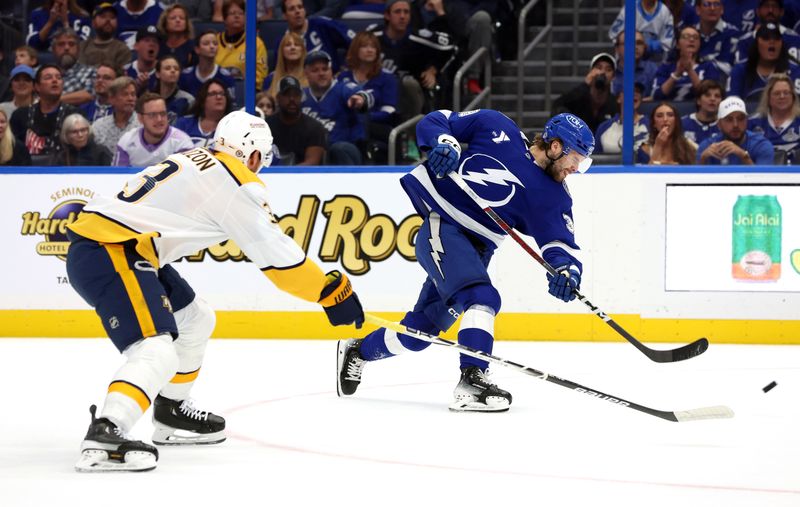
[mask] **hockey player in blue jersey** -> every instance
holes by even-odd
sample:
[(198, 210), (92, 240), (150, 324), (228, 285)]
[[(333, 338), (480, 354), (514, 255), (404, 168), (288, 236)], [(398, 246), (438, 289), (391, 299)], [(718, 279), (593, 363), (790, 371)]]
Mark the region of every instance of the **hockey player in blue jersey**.
[[(491, 354), (494, 338), (494, 320), (501, 308), (501, 299), (486, 270), (495, 250), (504, 239), (504, 232), (446, 175), (454, 171), (512, 227), (536, 240), (544, 257), (561, 275), (549, 277), (549, 293), (565, 302), (574, 299), (581, 280), (582, 266), (577, 257), (578, 247), (574, 239), (571, 198), (564, 181), (567, 175), (588, 169), (595, 142), (590, 129), (580, 118), (568, 113), (556, 115), (546, 125), (543, 133), (529, 143), (515, 123), (501, 113), (491, 110), (456, 112), (441, 110), (428, 114), (417, 126), (417, 137), (421, 149), (427, 152), (429, 160), (401, 178), (401, 183), (417, 211), (424, 219), (416, 240), (416, 259), (428, 275), (415, 306), (401, 321), (405, 326), (433, 334), (445, 331), (463, 314), (458, 336), (459, 343)], [(359, 386), (365, 363), (407, 352), (423, 350), (430, 344), (382, 327), (361, 339), (341, 340), (337, 348), (337, 391), (340, 396), (353, 394)], [(488, 362), (461, 355), (461, 375), (450, 409), (456, 411), (506, 411), (511, 403), (511, 395), (490, 382), (485, 375)], [(462, 154), (460, 143), (469, 144)]]

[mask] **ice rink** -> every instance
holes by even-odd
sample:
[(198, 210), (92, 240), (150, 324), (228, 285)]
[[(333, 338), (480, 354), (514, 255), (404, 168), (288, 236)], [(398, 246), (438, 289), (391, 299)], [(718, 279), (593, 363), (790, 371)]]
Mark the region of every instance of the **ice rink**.
[[(163, 447), (157, 470), (138, 474), (77, 474), (72, 468), (90, 419), (88, 405), (102, 404), (105, 388), (122, 359), (107, 339), (0, 339), (0, 381), (3, 403), (0, 438), (0, 507), (96, 505), (127, 506), (414, 506), (479, 505), (756, 507), (800, 506), (800, 346), (745, 346), (713, 344), (703, 356), (675, 364), (654, 364), (627, 343), (541, 343), (497, 342), (494, 354), (652, 408), (671, 411), (723, 404), (737, 412), (734, 419), (673, 423), (602, 401), (499, 367), (492, 378), (515, 397), (509, 413), (452, 413), (446, 410), (459, 374), (454, 350), (432, 346), (426, 351), (366, 365), (362, 386), (352, 398), (337, 398), (335, 388), (335, 341), (212, 340), (193, 394), (199, 405), (227, 417), (229, 439), (219, 446)], [(149, 411), (132, 432), (138, 438), (149, 440), (152, 429)], [(761, 389), (774, 379), (779, 385), (766, 394)]]

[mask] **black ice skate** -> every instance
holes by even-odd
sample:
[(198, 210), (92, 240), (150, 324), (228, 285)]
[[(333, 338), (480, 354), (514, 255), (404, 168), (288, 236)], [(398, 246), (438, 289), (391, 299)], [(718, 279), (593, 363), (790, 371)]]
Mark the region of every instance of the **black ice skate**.
[(92, 420), (84, 440), (81, 445), (81, 456), (75, 467), (78, 472), (146, 471), (155, 469), (158, 458), (158, 452), (156, 448), (142, 442), (128, 439), (116, 425), (105, 418), (96, 419), (96, 405), (91, 405), (90, 410)]
[(486, 374), (479, 368), (475, 366), (463, 368), (460, 380), (454, 391), (455, 402), (448, 407), (453, 411), (467, 411), (498, 412), (507, 411), (512, 401), (511, 394), (499, 388), (486, 378)]
[(366, 362), (360, 355), (359, 348), (363, 339), (349, 339), (347, 340), (339, 340), (337, 346), (337, 396), (353, 395), (361, 381), (362, 371)]
[(195, 408), (191, 399), (187, 399), (182, 401), (174, 400), (158, 395), (153, 404), (154, 433), (152, 438), (154, 443), (160, 445), (184, 445), (213, 444), (222, 442), (226, 439), (224, 418), (210, 412)]

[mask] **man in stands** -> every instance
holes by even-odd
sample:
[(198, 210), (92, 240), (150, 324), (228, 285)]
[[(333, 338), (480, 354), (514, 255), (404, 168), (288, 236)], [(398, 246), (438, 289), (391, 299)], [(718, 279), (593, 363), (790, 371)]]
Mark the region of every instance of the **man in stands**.
[(97, 66), (94, 84), (94, 88), (95, 96), (94, 100), (81, 106), (90, 123), (99, 119), (112, 113), (112, 107), (109, 98), (109, 88), (114, 79), (118, 77), (117, 70), (106, 64), (101, 64)]
[(719, 133), (718, 122), (718, 109), (724, 95), (721, 84), (712, 80), (703, 80), (697, 88), (695, 101), (697, 108), (696, 112), (686, 115), (682, 117), (682, 124), (684, 132), (686, 138), (698, 145), (704, 142), (707, 138)]
[(611, 83), (614, 77), (616, 61), (609, 53), (599, 53), (592, 58), (589, 71), (581, 84), (559, 97), (555, 102), (553, 108), (555, 113), (569, 112), (584, 120), (594, 133), (600, 124), (617, 113), (617, 105), (615, 97), (611, 93)]
[(81, 43), (80, 50), (79, 63), (92, 66), (96, 66), (102, 63), (110, 65), (116, 69), (121, 69), (132, 60), (131, 50), (125, 43), (116, 38), (118, 24), (117, 9), (110, 3), (104, 2), (97, 5), (93, 11), (92, 24), (94, 36)]
[(266, 120), (274, 136), (274, 146), (278, 148), (279, 165), (318, 165), (322, 164), (327, 145), (326, 140), (327, 132), (320, 122), (300, 112), (303, 99), (303, 91), (300, 83), (294, 76), (285, 76), (280, 81), (277, 96), (278, 111)]
[(117, 143), (124, 133), (141, 126), (134, 112), (137, 97), (135, 81), (127, 75), (114, 79), (109, 87), (109, 101), (112, 107), (112, 113), (94, 122), (92, 126), (96, 142), (106, 147), (110, 153), (115, 153)]
[(774, 154), (774, 149), (771, 143), (761, 134), (747, 130), (747, 114), (744, 102), (739, 97), (731, 96), (722, 101), (719, 106), (718, 121), (720, 132), (708, 138), (698, 147), (697, 154), (698, 163), (714, 165), (768, 165), (773, 162)]
[(63, 94), (61, 98), (63, 102), (75, 105), (79, 105), (90, 102), (93, 98), (93, 87), (95, 75), (95, 68), (78, 62), (79, 46), (80, 40), (76, 32), (68, 28), (55, 33), (52, 42), (53, 54), (63, 73)]
[(126, 74), (136, 81), (137, 91), (140, 94), (153, 88), (155, 84), (155, 68), (158, 57), (160, 45), (160, 39), (156, 26), (150, 25), (139, 29), (136, 35), (136, 40), (134, 48), (138, 57), (125, 67)]
[(142, 127), (128, 131), (122, 136), (117, 145), (113, 165), (145, 167), (160, 162), (172, 154), (192, 149), (195, 146), (187, 134), (169, 125), (167, 108), (164, 100), (160, 95), (150, 92), (146, 92), (138, 98), (136, 105), (136, 111), (138, 119)]

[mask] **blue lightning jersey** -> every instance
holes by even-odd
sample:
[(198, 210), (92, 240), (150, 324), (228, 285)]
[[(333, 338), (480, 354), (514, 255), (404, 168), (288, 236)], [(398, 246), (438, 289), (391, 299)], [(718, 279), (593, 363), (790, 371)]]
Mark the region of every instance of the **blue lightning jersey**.
[[(326, 52), (331, 56), (334, 75), (336, 75), (342, 62), (338, 52), (339, 49), (346, 51), (355, 36), (355, 32), (349, 29), (340, 22), (323, 16), (307, 18), (308, 26), (307, 30), (303, 35), (307, 52), (322, 50)], [(279, 44), (275, 46), (272, 54), (279, 55)]]
[(789, 156), (788, 163), (793, 164), (799, 162), (794, 157), (793, 151), (800, 145), (800, 117), (796, 117), (788, 121), (781, 125), (774, 125), (772, 119), (766, 116), (758, 115), (748, 119), (748, 128), (754, 132), (764, 135), (776, 150), (780, 150), (788, 152)]
[[(470, 187), (482, 198), (513, 228), (534, 238), (541, 250), (543, 256), (552, 266), (575, 265), (581, 269), (577, 256), (579, 248), (575, 242), (572, 211), (572, 200), (565, 183), (557, 183), (537, 165), (529, 153), (518, 126), (502, 113), (492, 110), (480, 110), (457, 113), (445, 109), (429, 113), (417, 126), (417, 139), (421, 149), (428, 150), (437, 145), (439, 136), (446, 134), (470, 146), (460, 154), (459, 172)], [(449, 177), (439, 179), (423, 164), (401, 178), (401, 183), (417, 211), (424, 216), (435, 210), (444, 219), (460, 228), (491, 251), (501, 244), (506, 235)]]
[(727, 22), (739, 28), (740, 31), (744, 33), (755, 30), (755, 26), (758, 23), (756, 11), (760, 0), (727, 0), (722, 3), (724, 3), (724, 8), (723, 19)]
[(705, 123), (697, 119), (696, 113), (692, 113), (681, 117), (685, 138), (699, 145), (708, 138), (720, 132), (716, 120), (711, 123)]
[(155, 0), (148, 0), (143, 11), (136, 13), (129, 11), (127, 7), (127, 0), (120, 0), (114, 3), (117, 13), (117, 38), (121, 40), (127, 44), (129, 48), (133, 49), (137, 32), (140, 28), (152, 25), (156, 26), (163, 11), (161, 4)]

